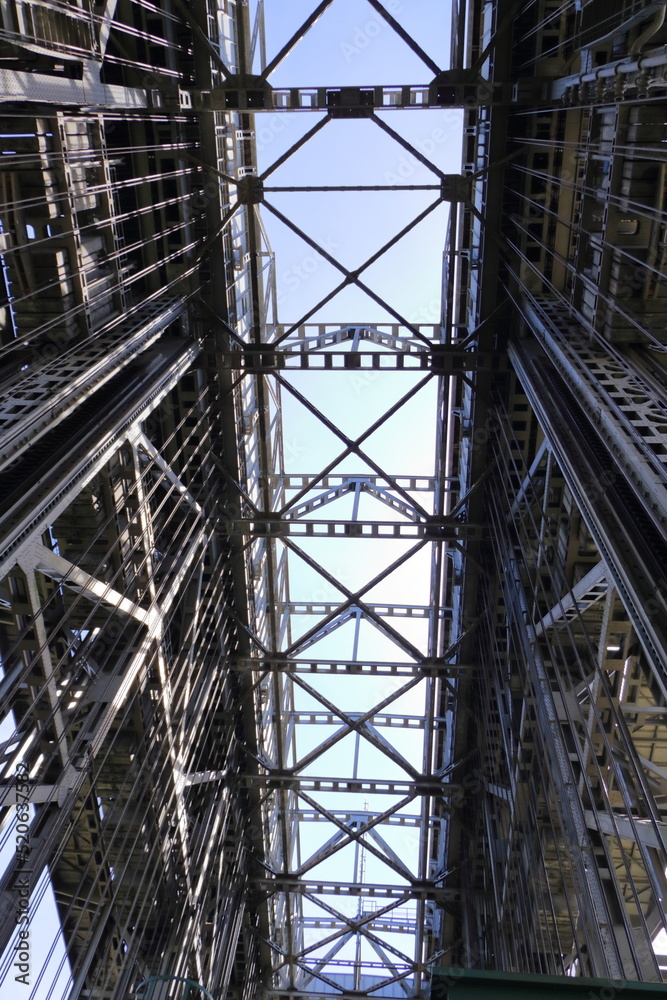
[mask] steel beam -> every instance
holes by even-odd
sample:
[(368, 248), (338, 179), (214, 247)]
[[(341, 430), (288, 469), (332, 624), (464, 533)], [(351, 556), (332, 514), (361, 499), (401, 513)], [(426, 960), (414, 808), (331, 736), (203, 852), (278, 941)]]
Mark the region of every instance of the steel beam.
[(499, 361), (496, 356), (472, 350), (464, 350), (452, 345), (436, 345), (412, 352), (386, 353), (368, 351), (342, 352), (329, 351), (320, 354), (313, 351), (278, 350), (271, 345), (223, 353), (218, 357), (222, 367), (250, 374), (259, 374), (295, 370), (331, 371), (338, 370), (367, 372), (406, 371), (431, 371), (438, 374), (450, 374), (497, 369)]
[(292, 537), (366, 538), (385, 540), (396, 539), (423, 540), (427, 541), (465, 539), (482, 540), (485, 535), (484, 526), (460, 521), (455, 518), (430, 518), (427, 523), (401, 522), (392, 521), (332, 520), (327, 521), (312, 519), (301, 521), (278, 517), (273, 512), (263, 516), (244, 519), (225, 520), (220, 523), (231, 537), (235, 535), (278, 539)]
[[(107, 407), (97, 416), (105, 418), (104, 434), (100, 435), (100, 425), (88, 427), (80, 442), (80, 449), (72, 454), (70, 441), (67, 451), (53, 469), (46, 487), (40, 481), (18, 498), (0, 520), (0, 566), (5, 573), (20, 554), (21, 548), (65, 510), (86, 483), (101, 470), (120, 446), (135, 423), (147, 416), (177, 383), (198, 357), (201, 349), (198, 344), (184, 343), (170, 360), (166, 360), (157, 372), (146, 372), (142, 382), (141, 392), (136, 393), (132, 405), (125, 401)], [(94, 447), (92, 452), (83, 450), (89, 443)]]
[(289, 657), (257, 656), (259, 657), (232, 660), (231, 665), (234, 669), (258, 673), (264, 673), (268, 671), (288, 671), (296, 673), (322, 673), (346, 675), (391, 676), (404, 675), (411, 676), (418, 675), (438, 677), (454, 676), (462, 672), (470, 672), (477, 668), (470, 664), (469, 665), (424, 659), (416, 663), (402, 662), (352, 660), (318, 660)]
[(144, 89), (119, 86), (100, 82), (99, 75), (99, 64), (86, 60), (83, 64), (83, 76), (80, 81), (63, 76), (0, 69), (0, 103), (14, 102), (31, 103), (37, 105), (69, 106), (113, 110), (141, 110), (148, 106), (148, 95)]

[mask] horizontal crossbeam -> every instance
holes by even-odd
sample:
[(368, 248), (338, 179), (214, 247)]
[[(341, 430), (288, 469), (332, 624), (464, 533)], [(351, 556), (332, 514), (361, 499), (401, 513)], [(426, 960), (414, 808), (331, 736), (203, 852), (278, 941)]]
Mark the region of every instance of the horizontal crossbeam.
[(304, 880), (287, 875), (277, 875), (273, 877), (259, 878), (254, 881), (254, 887), (257, 891), (271, 895), (278, 892), (284, 892), (304, 894), (341, 895), (366, 898), (392, 898), (400, 896), (421, 900), (431, 900), (442, 903), (456, 900), (457, 895), (454, 891), (440, 887), (429, 881), (416, 881), (409, 885), (400, 885), (348, 882), (316, 881)]
[(324, 111), (334, 117), (364, 118), (379, 110), (446, 108), (475, 105), (482, 106), (508, 103), (513, 95), (511, 85), (498, 84), (465, 75), (465, 71), (450, 71), (449, 76), (443, 73), (431, 85), (384, 85), (368, 86), (272, 88), (258, 77), (230, 78), (224, 85), (208, 91), (179, 91), (181, 110), (251, 111), (256, 112)]
[[(422, 816), (415, 814), (393, 813), (384, 817), (380, 825), (404, 826), (421, 828), (423, 823)], [(367, 810), (353, 811), (331, 810), (330, 814), (343, 823), (347, 824), (353, 819), (375, 820), (376, 814)], [(330, 822), (329, 818), (316, 810), (299, 809), (294, 811), (294, 816), (301, 821), (308, 822)], [(433, 828), (438, 825), (440, 821), (437, 817), (429, 816), (428, 825)]]
[(438, 374), (451, 374), (475, 371), (490, 371), (499, 367), (500, 359), (492, 353), (467, 350), (451, 345), (433, 345), (430, 350), (419, 350), (396, 353), (372, 351), (328, 351), (324, 353), (313, 351), (287, 351), (264, 346), (251, 349), (222, 352), (217, 355), (217, 362), (221, 368), (253, 374), (265, 374), (273, 371), (292, 370), (304, 370), (327, 371), (336, 370), (359, 371), (431, 371)]
[(443, 518), (432, 518), (428, 522), (356, 521), (313, 520), (303, 521), (294, 521), (270, 515), (263, 518), (240, 518), (222, 522), (230, 536), (248, 536), (277, 538), (286, 537), (310, 537), (361, 538), (386, 540), (395, 539), (437, 541), (458, 540), (482, 540), (485, 535), (485, 526)]
[[(286, 490), (302, 490), (315, 480), (319, 489), (336, 488), (343, 485), (356, 483), (360, 477), (354, 474), (346, 475), (331, 475), (321, 476), (315, 473), (303, 474), (271, 474), (260, 480), (260, 485), (268, 485), (272, 487), (282, 486)], [(413, 492), (434, 492), (438, 481), (435, 477), (424, 476), (418, 477), (392, 475), (390, 480), (401, 488)], [(379, 476), (364, 475), (364, 482), (387, 489), (387, 481)], [(443, 478), (443, 482), (451, 483), (457, 488), (459, 482), (458, 477)]]
[(273, 771), (265, 774), (254, 774), (248, 773), (239, 775), (239, 781), (248, 787), (281, 790), (331, 792), (374, 794), (389, 794), (405, 796), (418, 796), (425, 795), (447, 797), (460, 790), (460, 785), (445, 781), (433, 776), (422, 776), (415, 780), (376, 780), (360, 778), (334, 778), (296, 775), (288, 772), (282, 773)]
[[(365, 608), (382, 617), (429, 618), (433, 616), (444, 618), (451, 614), (451, 608), (440, 607), (436, 608), (426, 605), (410, 605), (378, 604), (366, 603)], [(292, 602), (276, 604), (276, 609), (279, 614), (324, 616), (332, 614), (339, 607), (339, 603), (325, 603)]]
[[(421, 716), (378, 714), (370, 717), (369, 721), (374, 725), (384, 727), (421, 729), (425, 728), (425, 719)], [(298, 724), (329, 725), (339, 725), (340, 717), (331, 713), (321, 712), (295, 711), (289, 713), (289, 719)], [(445, 728), (445, 718), (437, 718), (433, 722), (434, 729)]]
[(346, 675), (391, 676), (410, 676), (439, 677), (456, 676), (476, 669), (470, 664), (449, 663), (434, 661), (410, 662), (328, 660), (323, 661), (304, 659), (272, 657), (242, 658), (231, 661), (231, 666), (237, 670), (263, 673), (271, 671), (300, 673), (324, 673)]
[[(392, 933), (415, 934), (416, 919), (403, 918), (399, 916), (392, 919), (386, 917), (375, 920), (370, 925), (375, 932), (384, 933)], [(333, 918), (303, 917), (301, 921), (303, 927), (324, 930), (335, 930), (340, 928), (341, 922)]]

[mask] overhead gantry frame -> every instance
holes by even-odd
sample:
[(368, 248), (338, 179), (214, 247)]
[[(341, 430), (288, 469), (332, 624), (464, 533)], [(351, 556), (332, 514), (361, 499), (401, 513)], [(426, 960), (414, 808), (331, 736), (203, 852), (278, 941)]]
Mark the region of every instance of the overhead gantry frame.
[[(235, 426), (239, 430), (237, 472), (228, 469), (229, 503), (224, 522), (231, 540), (243, 551), (250, 597), (246, 653), (235, 664), (256, 725), (257, 745), (247, 749), (247, 772), (240, 776), (250, 793), (254, 867), (252, 898), (264, 915), (256, 932), (265, 958), (263, 988), (268, 996), (343, 996), (398, 987), (408, 996), (428, 994), (431, 968), (443, 958), (441, 914), (459, 903), (443, 867), (452, 779), (447, 713), (462, 673), (471, 670), (459, 657), (463, 635), (445, 598), (448, 550), (474, 551), (485, 533), (468, 515), (469, 499), (450, 472), (451, 449), (447, 413), (453, 375), (471, 382), (495, 365), (472, 335), (452, 341), (447, 328), (414, 324), (364, 282), (364, 272), (443, 202), (469, 196), (464, 177), (447, 175), (374, 113), (376, 109), (442, 107), (464, 103), (464, 79), (442, 72), (379, 3), (372, 4), (436, 75), (436, 83), (421, 87), (271, 91), (267, 77), (332, 2), (321, 3), (278, 55), (253, 73), (252, 40), (262, 36), (261, 19), (252, 31), (245, 7), (237, 7), (237, 61), (224, 66), (214, 57), (212, 88), (180, 95), (180, 104), (202, 118), (237, 110), (243, 135), (253, 132), (255, 114), (295, 110), (320, 112), (316, 125), (260, 174), (251, 141), (243, 145), (244, 160), (233, 183), (219, 164), (209, 171), (221, 184), (225, 225), (242, 214), (247, 241), (239, 246), (246, 270), (247, 309), (236, 324), (218, 308), (207, 347), (211, 360), (234, 386)], [(352, 272), (271, 203), (273, 192), (357, 191), (363, 186), (272, 186), (271, 174), (325, 127), (334, 129), (336, 120), (365, 117), (433, 173), (434, 202)], [(290, 377), (294, 371), (328, 373), (333, 389), (346, 372), (412, 373), (413, 383), (400, 400), (356, 436), (344, 433)], [(275, 308), (275, 266), (259, 215), (267, 210), (342, 275), (339, 283), (305, 314), (288, 325), (279, 323)], [(435, 465), (421, 477), (395, 475), (366, 451), (366, 441), (430, 383), (435, 382), (438, 413)], [(280, 407), (288, 394), (340, 442), (340, 453), (325, 466), (296, 476), (285, 473), (281, 451)], [(312, 539), (335, 545), (337, 539), (382, 540), (387, 554), (394, 540), (413, 543), (358, 589), (351, 589), (307, 549)], [(425, 548), (431, 551), (430, 602), (422, 608), (379, 604), (365, 595)], [(316, 324), (311, 318), (341, 290), (354, 285), (394, 321)], [(304, 565), (341, 598), (326, 603), (309, 601), (289, 589), (287, 563)], [(370, 626), (396, 648), (396, 661), (363, 661), (356, 652), (361, 628)], [(406, 862), (391, 845), (391, 829), (408, 824), (420, 830), (414, 859)], [(325, 641), (346, 626), (354, 628), (353, 656), (331, 660)], [(364, 777), (358, 768), (363, 745), (379, 753), (393, 776)], [(396, 727), (421, 733), (419, 760), (407, 759), (391, 739)], [(425, 642), (415, 645), (401, 629), (401, 620), (418, 616), (428, 618)], [(353, 847), (356, 861), (348, 874), (332, 879), (325, 864)], [(419, 689), (424, 713), (414, 717), (393, 705)], [(396, 677), (396, 686), (368, 700), (368, 678)], [(380, 882), (365, 879), (360, 857), (377, 860), (384, 874)], [(357, 742), (352, 759), (339, 752), (337, 771), (328, 757), (348, 736)], [(352, 455), (364, 473), (341, 475), (337, 470)], [(372, 521), (359, 515), (361, 496), (376, 502)], [(336, 517), (336, 505), (352, 496), (353, 516)], [(339, 696), (321, 679), (339, 678)], [(299, 615), (307, 614), (314, 624), (301, 627)], [(298, 749), (308, 726), (307, 752)], [(325, 726), (323, 738), (311, 735), (317, 725)], [(480, 99), (478, 80), (472, 98)]]
[[(363, 272), (444, 202), (467, 196), (462, 178), (445, 174), (376, 115), (374, 109), (448, 107), (490, 96), (479, 81), (441, 72), (379, 3), (375, 7), (437, 77), (424, 87), (307, 90), (282, 96), (265, 83), (277, 59), (262, 65), (261, 106), (249, 70), (253, 45), (262, 43), (261, 12), (251, 32), (247, 6), (192, 3), (165, 11), (166, 67), (147, 79), (124, 53), (109, 18), (96, 17), (88, 57), (65, 43), (66, 26), (53, 11), (64, 60), (83, 64), (82, 80), (69, 79), (52, 66), (55, 39), (34, 37), (45, 72), (18, 73), (4, 100), (47, 110), (42, 153), (62, 169), (43, 198), (68, 201), (73, 243), (56, 285), (67, 300), (66, 364), (33, 359), (34, 321), (7, 348), (22, 372), (3, 415), (11, 502), (3, 514), (3, 550), (14, 609), (10, 632), (17, 664), (6, 690), (27, 728), (5, 747), (6, 774), (36, 725), (50, 749), (34, 767), (35, 865), (52, 873), (76, 995), (90, 987), (120, 996), (146, 968), (148, 940), (156, 941), (172, 970), (250, 995), (262, 974), (270, 994), (346, 994), (347, 989), (427, 993), (430, 970), (440, 957), (441, 912), (456, 905), (456, 892), (444, 884), (443, 859), (451, 781), (445, 703), (470, 665), (460, 660), (460, 636), (446, 593), (447, 550), (472, 551), (484, 534), (450, 470), (447, 412), (452, 376), (472, 382), (494, 364), (472, 335), (453, 343), (440, 327), (412, 324), (365, 283)], [(327, 124), (361, 113), (433, 172), (433, 204), (352, 273), (269, 203), (272, 171)], [(354, 284), (393, 319), (388, 323), (307, 324), (315, 309), (285, 328), (276, 322), (275, 267), (258, 214), (263, 205), (341, 273), (340, 289)], [(105, 144), (115, 123), (129, 144), (111, 137), (119, 170), (131, 155), (149, 178), (156, 146), (142, 144), (143, 127), (169, 127), (174, 163), (170, 171), (181, 195), (203, 178), (202, 211), (183, 210), (179, 251), (161, 262), (144, 189), (139, 189), (137, 213), (148, 293), (139, 307), (126, 261), (140, 245), (114, 241), (130, 214), (117, 211), (120, 190)], [(400, 373), (415, 380), (402, 399), (356, 437), (344, 434), (289, 382), (293, 367), (308, 371)], [(437, 384), (438, 423), (436, 464), (422, 477), (396, 475), (371, 459), (364, 442), (430, 383)], [(281, 397), (289, 393), (341, 441), (337, 461), (299, 477), (284, 475), (280, 420)], [(400, 544), (401, 554), (359, 588), (349, 589), (306, 550), (309, 540), (341, 538)], [(287, 111), (295, 106), (327, 115), (259, 178), (251, 134), (253, 111)], [(107, 207), (103, 225), (114, 270), (107, 330), (99, 325), (104, 289), (87, 281), (87, 172), (93, 149), (101, 164), (96, 193)], [(432, 553), (428, 602), (380, 604), (367, 593), (424, 549)], [(358, 634), (369, 625), (396, 649), (396, 659), (312, 660), (322, 642), (347, 624)], [(49, 490), (20, 495), (22, 464), (41, 440), (45, 451), (58, 431), (78, 433), (77, 456), (50, 470)], [(287, 552), (319, 575), (341, 598), (305, 607), (318, 623), (303, 627), (288, 585)], [(381, 756), (391, 777), (311, 772), (347, 736)], [(146, 782), (159, 744), (164, 744), (165, 803), (147, 791), (130, 817), (131, 791), (114, 792), (109, 761)], [(142, 891), (118, 903), (121, 845), (145, 839), (158, 864), (141, 878), (134, 859), (121, 870)], [(213, 635), (216, 599), (224, 610), (217, 652), (201, 673), (183, 649), (173, 658), (173, 615), (184, 615), (181, 641), (192, 644), (195, 662)], [(91, 510), (100, 520), (91, 537), (101, 554), (103, 523), (114, 523), (119, 536), (97, 561), (76, 551), (77, 526)], [(56, 663), (48, 609), (63, 597), (65, 622), (77, 615), (77, 641)], [(161, 871), (191, 914), (176, 925), (154, 911), (154, 882)], [(183, 87), (172, 50), (176, 22), (192, 31), (190, 80)], [(360, 708), (353, 688), (369, 678), (391, 678), (399, 685)], [(315, 870), (348, 847), (357, 851), (352, 871), (336, 882)], [(32, 660), (33, 620), (39, 651), (31, 677), (42, 692), (32, 704), (13, 692)], [(117, 618), (127, 622), (128, 665), (104, 636)], [(392, 829), (418, 833), (414, 864), (391, 845)], [(352, 679), (343, 704), (317, 688), (318, 676)], [(297, 756), (297, 735), (319, 723), (336, 729)], [(80, 419), (104, 393), (104, 441)], [(331, 834), (301, 858), (298, 847), (303, 823)], [(420, 734), (418, 760), (406, 758), (392, 729)], [(135, 408), (130, 411), (114, 398), (125, 368)], [(415, 644), (405, 633), (405, 620), (427, 622), (426, 641)], [(415, 714), (394, 703), (419, 689), (425, 710)], [(363, 475), (336, 474), (336, 466), (350, 455), (365, 466)], [(354, 496), (353, 516), (326, 518), (342, 497)], [(109, 62), (123, 68), (124, 86), (99, 81)], [(202, 735), (190, 727), (195, 701), (208, 720)], [(333, 805), (328, 795), (363, 796), (353, 809)], [(328, 0), (278, 55), (282, 59), (331, 1)], [(370, 859), (382, 866), (381, 882), (363, 876)], [(81, 668), (75, 680), (62, 672), (72, 655)], [(108, 842), (103, 879), (95, 850)], [(3, 928), (8, 942), (14, 913), (7, 905)], [(373, 520), (358, 514), (368, 500), (376, 505)], [(7, 810), (14, 804), (8, 778), (2, 789)], [(14, 259), (29, 263), (31, 251), (19, 247)], [(250, 817), (242, 838), (237, 835), (240, 816)], [(4, 874), (9, 901), (14, 868)], [(26, 294), (12, 308), (29, 311)], [(70, 874), (85, 856), (84, 874)], [(193, 123), (200, 146), (190, 149)], [(146, 942), (132, 931), (147, 927)]]

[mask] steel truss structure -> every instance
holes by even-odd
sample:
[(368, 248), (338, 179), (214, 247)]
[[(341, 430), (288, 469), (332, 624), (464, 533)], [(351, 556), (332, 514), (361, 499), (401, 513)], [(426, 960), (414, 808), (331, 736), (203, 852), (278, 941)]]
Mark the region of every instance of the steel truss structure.
[[(270, 76), (336, 0), (322, 0), (278, 53), (268, 52), (262, 2), (111, 0), (104, 5), (4, 0), (0, 5), (2, 132), (0, 235), (5, 293), (1, 338), (0, 654), (2, 661), (0, 978), (12, 988), (21, 949), (31, 948), (30, 984), (52, 996), (125, 999), (153, 976), (200, 983), (217, 998), (428, 997), (438, 965), (661, 981), (667, 859), (665, 484), (667, 381), (664, 362), (664, 49), (654, 49), (665, 5), (626, 5), (618, 16), (556, 0), (453, 3), (452, 68), (439, 67), (381, 0), (367, 0), (374, 12), (424, 64), (425, 83), (412, 85), (271, 87)], [(432, 202), (352, 270), (279, 208), (281, 194), (424, 191)], [(356, 118), (386, 136), (430, 173), (421, 185), (280, 185), (272, 176), (320, 134)], [(364, 274), (443, 205), (450, 206), (440, 324), (413, 323)], [(338, 274), (337, 284), (302, 316), (278, 317), (278, 273), (265, 222), (271, 216)], [(449, 175), (404, 137), (390, 113), (461, 108), (464, 132), (463, 172)], [(372, 436), (402, 422), (417, 399), (430, 401), (434, 460), (417, 472), (377, 459)], [(355, 430), (328, 405), (351, 375), (378, 380), (391, 403)], [(297, 112), (314, 123), (266, 168), (258, 163), (255, 130), (263, 115)], [(298, 419), (313, 421), (326, 445), (322, 466), (291, 469), (284, 441)], [(368, 312), (324, 323), (321, 310), (350, 288), (366, 295)]]
[(465, 53), (457, 63), (514, 83), (514, 104), (465, 111), (464, 161), (472, 172), (497, 162), (475, 186), (471, 204), (462, 204), (452, 221), (449, 248), (453, 277), (449, 298), (452, 322), (483, 330), (479, 346), (507, 352), (506, 381), (479, 376), (475, 388), (465, 385), (462, 414), (476, 416), (461, 432), (476, 477), (491, 464), (482, 502), (490, 540), (480, 543), (480, 598), (470, 604), (486, 618), (474, 638), (478, 671), (458, 705), (476, 705), (475, 718), (459, 713), (456, 759), (467, 749), (474, 764), (460, 780), (469, 790), (463, 808), (465, 839), (453, 824), (448, 857), (463, 866), (461, 965), (524, 971), (662, 981), (665, 865), (663, 776), (664, 733), (655, 723), (663, 710), (665, 677), (664, 480), (660, 455), (665, 445), (664, 266), (658, 247), (664, 231), (663, 167), (664, 105), (664, 7), (625, 3), (612, 11), (601, 4), (545, 3), (494, 5), (491, 18), (461, 6), (457, 40)]

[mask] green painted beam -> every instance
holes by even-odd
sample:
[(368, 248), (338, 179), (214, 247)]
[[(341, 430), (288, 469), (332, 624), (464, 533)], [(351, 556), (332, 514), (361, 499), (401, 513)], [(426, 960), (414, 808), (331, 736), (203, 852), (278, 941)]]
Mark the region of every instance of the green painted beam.
[(432, 992), (433, 1000), (572, 1000), (585, 997), (589, 1000), (667, 1000), (667, 984), (590, 978), (586, 977), (574, 978), (559, 976), (510, 973), (485, 970), (466, 970), (458, 968), (436, 968), (433, 974)]

